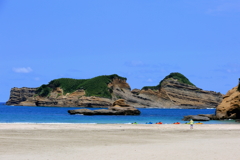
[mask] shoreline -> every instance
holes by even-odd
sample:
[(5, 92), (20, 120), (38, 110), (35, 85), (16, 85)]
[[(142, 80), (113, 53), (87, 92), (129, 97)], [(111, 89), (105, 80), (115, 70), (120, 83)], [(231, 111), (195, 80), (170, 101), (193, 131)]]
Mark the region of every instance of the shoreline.
[[(87, 123), (0, 123), (0, 130), (7, 129), (77, 129), (98, 129), (102, 130), (109, 129), (107, 130), (116, 129), (144, 129), (148, 129), (152, 130), (161, 129), (177, 129), (188, 130), (190, 125), (188, 124), (107, 124)], [(194, 129), (197, 130), (240, 130), (240, 124), (194, 124)]]
[(240, 125), (236, 124), (210, 124), (194, 125), (194, 129), (190, 130), (190, 125), (182, 124), (164, 124), (160, 125), (154, 124), (71, 124), (36, 124), (16, 123), (12, 124), (6, 123), (0, 123), (0, 159), (12, 160), (16, 159), (20, 160), (31, 159), (39, 160), (54, 159), (66, 160), (69, 159), (73, 160), (77, 159), (86, 160), (92, 159), (105, 160), (120, 160), (124, 159), (133, 160), (144, 160), (148, 159), (155, 160), (163, 159), (170, 160), (181, 159), (179, 160), (193, 159), (197, 160), (208, 159), (213, 159), (224, 160), (230, 158), (234, 160), (240, 159), (240, 155), (238, 154), (240, 139)]

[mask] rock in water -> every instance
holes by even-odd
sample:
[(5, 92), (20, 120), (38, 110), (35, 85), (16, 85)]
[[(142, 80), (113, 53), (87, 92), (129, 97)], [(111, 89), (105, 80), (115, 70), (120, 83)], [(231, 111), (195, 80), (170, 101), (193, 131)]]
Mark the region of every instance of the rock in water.
[(184, 116), (183, 121), (190, 121), (192, 119), (194, 121), (208, 121), (211, 119), (209, 118), (204, 116), (194, 115), (190, 115), (188, 116)]
[(21, 105), (21, 102), (27, 102), (23, 104), (26, 106), (35, 106), (35, 101), (34, 103), (33, 98), (35, 94), (37, 88), (29, 88), (25, 87), (19, 88), (15, 87), (11, 89), (10, 94), (10, 99), (5, 103), (8, 105)]
[(89, 115), (92, 115), (93, 113), (93, 111), (88, 109), (78, 109), (74, 110), (68, 110), (68, 113), (71, 114), (82, 114), (87, 115), (85, 114)]
[[(149, 107), (160, 108), (215, 108), (222, 100), (222, 94), (211, 91), (206, 91), (199, 88), (192, 84), (186, 77), (179, 73), (172, 73), (167, 76), (156, 86), (147, 86), (142, 88), (141, 90), (137, 89), (132, 90), (128, 83), (126, 82), (127, 78), (121, 77), (117, 75), (101, 76), (95, 77), (91, 79), (78, 79), (62, 78), (53, 80), (46, 85), (43, 85), (37, 88), (12, 88), (11, 91), (10, 98), (7, 102), (7, 105), (36, 106), (45, 106), (68, 107), (78, 107), (105, 108), (111, 106), (114, 101), (118, 99), (125, 99), (127, 106), (129, 105), (147, 108)], [(121, 105), (122, 101), (116, 102), (116, 103)], [(67, 85), (69, 84), (76, 84), (74, 85)], [(93, 86), (95, 87), (88, 87)]]
[(215, 120), (216, 118), (215, 114), (199, 114), (198, 116), (208, 117), (210, 120)]
[(112, 106), (107, 109), (93, 110), (86, 109), (68, 110), (68, 113), (71, 114), (75, 114), (92, 115), (140, 115), (141, 112), (137, 109), (134, 107), (127, 104), (126, 104), (124, 99), (120, 99), (116, 101), (115, 101)]

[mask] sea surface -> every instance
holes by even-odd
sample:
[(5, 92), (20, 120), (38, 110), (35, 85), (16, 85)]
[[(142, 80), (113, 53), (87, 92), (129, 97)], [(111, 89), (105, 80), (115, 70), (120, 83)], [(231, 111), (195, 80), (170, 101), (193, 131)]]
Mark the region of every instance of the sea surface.
[[(126, 124), (136, 122), (139, 124), (144, 124), (148, 122), (156, 123), (161, 121), (165, 124), (171, 124), (175, 122), (186, 123), (186, 121), (182, 121), (182, 118), (187, 115), (210, 114), (214, 114), (216, 109), (164, 109), (148, 108), (150, 109), (142, 108), (137, 108), (141, 111), (141, 115), (137, 116), (115, 116), (97, 115), (93, 116), (75, 115), (71, 115), (66, 111), (74, 109), (80, 109), (73, 107), (70, 108), (66, 107), (39, 107), (17, 106), (8, 106), (3, 103), (0, 103), (0, 123), (85, 123), (108, 124)], [(220, 121), (214, 120), (210, 120), (212, 121), (204, 122), (204, 124), (231, 124), (238, 123), (233, 120), (224, 120)], [(99, 109), (98, 107), (93, 109)]]

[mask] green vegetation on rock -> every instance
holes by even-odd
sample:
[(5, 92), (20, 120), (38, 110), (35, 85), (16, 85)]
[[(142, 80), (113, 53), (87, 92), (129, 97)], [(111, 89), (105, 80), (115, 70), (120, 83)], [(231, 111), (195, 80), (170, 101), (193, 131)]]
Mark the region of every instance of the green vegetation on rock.
[(146, 86), (142, 88), (142, 90), (146, 90), (149, 89), (154, 90), (158, 90), (160, 88), (163, 81), (169, 79), (174, 79), (181, 83), (182, 83), (195, 86), (195, 85), (191, 83), (188, 79), (189, 78), (187, 78), (183, 75), (182, 74), (177, 72), (172, 72), (174, 73), (171, 73), (167, 76), (161, 81), (160, 82), (157, 86)]
[(158, 90), (159, 89), (159, 85), (155, 86), (145, 86), (141, 89), (144, 90), (148, 90), (149, 89), (154, 90)]
[(195, 86), (195, 85), (188, 80), (188, 78), (187, 78), (183, 75), (182, 74), (177, 72), (174, 72), (172, 73), (167, 76), (161, 81), (159, 85), (161, 86), (161, 84), (164, 80), (169, 79), (174, 79), (181, 83), (182, 83)]
[(86, 96), (96, 96), (100, 97), (111, 98), (111, 90), (107, 85), (113, 80), (111, 79), (117, 78), (121, 79), (126, 80), (126, 78), (118, 76), (117, 74), (112, 74), (114, 75), (106, 75), (95, 77), (91, 79), (79, 79), (63, 78), (57, 79), (50, 81), (48, 85), (43, 85), (37, 89), (36, 93), (41, 96), (44, 97), (48, 96), (50, 92), (54, 89), (58, 87), (62, 88), (64, 92), (64, 94), (69, 93), (71, 93), (79, 89), (84, 89), (86, 93)]
[(45, 97), (49, 95), (49, 94), (52, 90), (52, 88), (51, 88), (47, 85), (43, 85), (41, 86), (36, 90), (36, 94), (41, 95), (39, 96)]

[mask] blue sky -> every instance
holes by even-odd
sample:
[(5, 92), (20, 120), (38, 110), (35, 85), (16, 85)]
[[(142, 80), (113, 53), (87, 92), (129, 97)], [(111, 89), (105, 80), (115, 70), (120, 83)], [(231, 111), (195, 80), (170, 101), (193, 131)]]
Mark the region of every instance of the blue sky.
[(90, 78), (101, 75), (117, 74), (126, 78), (132, 89), (137, 88), (141, 89), (143, 86), (156, 85), (166, 76), (172, 72), (179, 72), (183, 74), (193, 83), (202, 89), (225, 93), (230, 89), (237, 85), (240, 77), (240, 0), (173, 0), (169, 1), (163, 0), (121, 0), (117, 1), (107, 0), (91, 0), (87, 1), (73, 0), (0, 0), (0, 51), (1, 55), (0, 72), (0, 102), (8, 101), (11, 87), (37, 87), (54, 79), (65, 77), (81, 79)]

